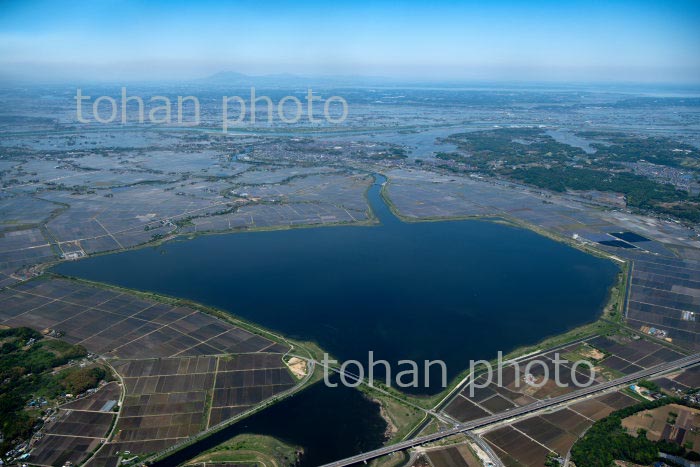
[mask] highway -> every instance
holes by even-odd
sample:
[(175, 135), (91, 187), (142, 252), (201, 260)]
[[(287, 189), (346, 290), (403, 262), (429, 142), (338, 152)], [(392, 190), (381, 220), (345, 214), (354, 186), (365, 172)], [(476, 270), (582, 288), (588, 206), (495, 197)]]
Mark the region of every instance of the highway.
[(371, 451), (326, 464), (321, 467), (343, 467), (370, 460), (381, 456), (400, 451), (474, 429), (506, 420), (584, 397), (600, 392), (673, 370), (684, 368), (695, 364), (700, 363), (700, 354), (695, 354), (675, 361), (661, 364), (605, 383), (598, 384), (577, 390), (554, 398), (537, 401), (528, 405), (508, 410), (503, 412), (467, 422), (447, 430), (403, 441)]

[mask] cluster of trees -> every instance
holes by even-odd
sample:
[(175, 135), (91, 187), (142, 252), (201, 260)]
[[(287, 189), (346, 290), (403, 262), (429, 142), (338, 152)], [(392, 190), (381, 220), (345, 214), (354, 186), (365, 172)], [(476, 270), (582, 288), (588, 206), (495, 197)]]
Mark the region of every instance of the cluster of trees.
[(682, 400), (677, 398), (665, 398), (660, 400), (645, 402), (614, 412), (607, 417), (596, 422), (576, 444), (571, 449), (571, 458), (578, 467), (609, 467), (613, 465), (615, 460), (623, 460), (647, 466), (657, 460), (659, 451), (678, 456), (695, 457), (695, 453), (687, 453), (684, 447), (665, 441), (652, 442), (646, 438), (646, 434), (642, 429), (636, 437), (627, 433), (621, 423), (622, 419), (641, 411), (653, 409), (671, 403), (685, 404)]
[[(490, 170), (492, 162), (497, 160), (509, 165), (548, 163), (562, 163), (587, 156), (582, 149), (558, 142), (541, 129), (535, 128), (506, 128), (508, 129), (489, 130), (451, 135), (446, 141), (456, 145), (459, 149), (469, 154), (468, 163), (482, 170)], [(451, 160), (457, 160), (452, 155)]]
[(637, 384), (639, 385), (638, 386), (642, 387), (654, 392), (658, 392), (662, 389), (660, 387), (656, 382), (648, 380), (640, 380)]
[[(691, 146), (661, 137), (641, 137), (623, 134), (590, 131), (577, 133), (577, 136), (592, 139), (591, 146), (597, 150), (594, 154), (588, 154), (582, 149), (558, 142), (542, 128), (505, 128), (452, 135), (445, 140), (456, 145), (460, 151), (447, 153), (439, 153), (435, 156), (441, 160), (468, 164), (481, 172), (509, 177), (542, 188), (560, 192), (567, 190), (593, 190), (625, 194), (628, 206), (645, 211), (654, 211), (694, 222), (700, 222), (700, 197), (693, 197), (688, 192), (631, 172), (621, 163), (643, 161), (692, 171), (700, 159), (700, 151)], [(455, 171), (454, 167), (443, 165), (445, 169)]]
[[(642, 210), (651, 210), (672, 215), (695, 222), (700, 222), (700, 208), (692, 203), (700, 203), (700, 198), (692, 199), (688, 193), (677, 189), (671, 185), (658, 183), (645, 177), (627, 172), (610, 172), (586, 168), (578, 168), (566, 166), (558, 166), (550, 168), (538, 167), (523, 168), (505, 171), (504, 174), (528, 184), (558, 192), (562, 192), (567, 189), (576, 190), (593, 190), (620, 193), (624, 195), (628, 206)], [(688, 202), (692, 204), (673, 204), (679, 202)]]
[(684, 164), (689, 160), (699, 160), (700, 152), (693, 146), (677, 142), (668, 138), (651, 136), (645, 138), (617, 133), (610, 133), (590, 131), (577, 133), (580, 137), (602, 139), (604, 142), (591, 144), (596, 148), (596, 159), (612, 162), (637, 162), (643, 160), (656, 164), (679, 168), (684, 168)]
[(88, 353), (83, 347), (52, 339), (46, 339), (39, 333), (29, 328), (14, 328), (0, 331), (0, 399), (0, 430), (5, 438), (0, 445), (0, 452), (6, 452), (15, 439), (27, 437), (36, 423), (41, 411), (39, 406), (36, 410), (26, 410), (29, 400), (42, 398), (49, 401), (65, 393), (77, 394), (97, 386), (101, 380), (107, 377), (105, 370), (99, 367), (69, 367), (54, 374), (54, 369), (75, 359), (85, 357)]
[(73, 368), (62, 371), (58, 375), (59, 384), (68, 392), (74, 394), (79, 394), (97, 386), (101, 380), (105, 379), (107, 375), (104, 369), (100, 367), (93, 367), (89, 368)]
[[(45, 340), (38, 332), (25, 328), (15, 328), (17, 329), (0, 330), (0, 341), (4, 341), (0, 349), (0, 380), (4, 381), (7, 377), (12, 377), (18, 373), (22, 375), (41, 372), (64, 364), (73, 359), (85, 357), (88, 352), (81, 346), (77, 346), (58, 340)], [(30, 339), (34, 339), (35, 343), (30, 346), (26, 346)]]

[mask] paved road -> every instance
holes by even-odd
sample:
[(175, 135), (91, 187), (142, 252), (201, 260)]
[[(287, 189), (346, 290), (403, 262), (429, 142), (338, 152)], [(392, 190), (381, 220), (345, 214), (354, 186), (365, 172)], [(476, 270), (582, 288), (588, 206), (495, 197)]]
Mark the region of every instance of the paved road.
[(672, 370), (684, 368), (695, 364), (700, 363), (700, 354), (696, 354), (671, 362), (665, 363), (604, 383), (577, 390), (554, 398), (537, 401), (531, 404), (461, 424), (453, 428), (444, 431), (411, 439), (394, 444), (327, 464), (321, 467), (341, 467), (363, 462), (388, 454), (406, 449), (495, 423), (587, 396), (599, 392)]

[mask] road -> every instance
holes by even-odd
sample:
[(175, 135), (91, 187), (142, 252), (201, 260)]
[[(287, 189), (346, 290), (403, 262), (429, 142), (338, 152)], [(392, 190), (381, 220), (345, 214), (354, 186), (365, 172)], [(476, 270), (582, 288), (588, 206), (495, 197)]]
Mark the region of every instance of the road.
[(326, 464), (321, 467), (343, 467), (370, 460), (388, 454), (441, 439), (457, 434), (506, 420), (567, 402), (609, 389), (627, 384), (673, 370), (683, 368), (700, 363), (700, 354), (696, 354), (671, 362), (665, 363), (607, 382), (580, 389), (554, 398), (537, 401), (531, 404), (461, 424), (453, 428), (436, 433), (415, 438)]

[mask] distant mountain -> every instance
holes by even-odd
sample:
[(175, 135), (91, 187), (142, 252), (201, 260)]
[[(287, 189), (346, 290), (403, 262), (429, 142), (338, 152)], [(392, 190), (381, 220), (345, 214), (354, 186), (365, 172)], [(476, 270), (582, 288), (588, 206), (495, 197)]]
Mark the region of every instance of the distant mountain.
[(257, 87), (287, 87), (291, 86), (318, 87), (345, 87), (375, 85), (380, 85), (388, 83), (389, 79), (378, 77), (338, 76), (303, 76), (285, 73), (262, 75), (249, 75), (237, 72), (229, 71), (222, 71), (201, 79), (195, 80), (196, 83), (203, 84), (232, 86)]
[(196, 80), (196, 81), (201, 82), (205, 82), (213, 84), (247, 84), (252, 82), (254, 78), (248, 75), (241, 73), (230, 71), (224, 71), (213, 74), (207, 77)]
[(288, 86), (307, 85), (309, 80), (295, 75), (289, 74), (255, 75), (256, 76), (230, 71), (223, 71), (195, 81), (199, 83), (205, 83), (211, 85), (217, 85), (239, 87), (277, 87)]

